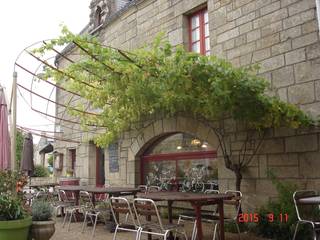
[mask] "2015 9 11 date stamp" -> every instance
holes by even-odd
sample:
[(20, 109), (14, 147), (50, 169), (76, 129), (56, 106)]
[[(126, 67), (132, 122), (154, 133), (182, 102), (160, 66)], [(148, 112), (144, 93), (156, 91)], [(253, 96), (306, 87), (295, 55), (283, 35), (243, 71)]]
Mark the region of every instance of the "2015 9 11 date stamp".
[[(238, 222), (241, 223), (247, 223), (252, 222), (257, 223), (261, 220), (261, 216), (257, 213), (242, 213), (238, 215)], [(282, 213), (276, 214), (272, 213), (268, 213), (266, 216), (268, 221), (271, 222), (277, 222), (275, 221), (282, 222), (288, 222), (289, 216), (287, 213)]]

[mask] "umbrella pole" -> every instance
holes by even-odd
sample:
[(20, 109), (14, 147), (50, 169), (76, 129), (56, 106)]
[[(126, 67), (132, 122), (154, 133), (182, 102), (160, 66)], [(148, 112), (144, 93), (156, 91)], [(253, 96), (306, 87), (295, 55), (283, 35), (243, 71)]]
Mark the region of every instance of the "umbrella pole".
[(13, 73), (13, 77), (12, 92), (11, 97), (10, 112), (12, 115), (11, 134), (11, 169), (14, 170), (17, 168), (16, 165), (16, 132), (17, 132), (16, 128), (17, 108), (17, 72), (14, 71)]

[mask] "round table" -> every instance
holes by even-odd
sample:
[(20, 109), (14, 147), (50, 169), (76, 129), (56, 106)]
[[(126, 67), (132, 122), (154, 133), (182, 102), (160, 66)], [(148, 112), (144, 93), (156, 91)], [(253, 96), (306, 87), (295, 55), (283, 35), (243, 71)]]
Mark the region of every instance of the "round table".
[(235, 196), (231, 194), (204, 194), (184, 192), (163, 192), (162, 191), (158, 192), (138, 193), (136, 197), (151, 199), (155, 201), (168, 201), (168, 214), (169, 222), (172, 223), (172, 205), (174, 201), (179, 201), (190, 202), (195, 211), (197, 231), (197, 236), (198, 240), (202, 240), (203, 236), (202, 228), (201, 213), (201, 207), (205, 205), (210, 205), (217, 204), (219, 210), (220, 232), (220, 236), (221, 240), (225, 240), (224, 227), (224, 216), (223, 201), (232, 199)]

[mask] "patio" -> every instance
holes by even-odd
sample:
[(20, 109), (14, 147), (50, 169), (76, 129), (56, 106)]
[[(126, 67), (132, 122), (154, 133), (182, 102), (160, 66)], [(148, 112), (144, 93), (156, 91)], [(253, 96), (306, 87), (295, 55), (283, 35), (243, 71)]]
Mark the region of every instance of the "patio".
[[(57, 218), (56, 223), (56, 231), (51, 240), (85, 240), (90, 239), (91, 235), (91, 227), (87, 227), (85, 232), (81, 234), (82, 223), (71, 223), (71, 227), (69, 233), (66, 227), (62, 229), (62, 225), (63, 219), (61, 218)], [(110, 233), (106, 228), (104, 224), (98, 224), (96, 230), (94, 240), (112, 240), (113, 236), (113, 233)], [(204, 223), (203, 226), (204, 239), (212, 239), (212, 227), (208, 224)], [(134, 233), (121, 232), (117, 236), (117, 240), (126, 240), (135, 239)], [(264, 240), (261, 238), (259, 238), (247, 233), (241, 233), (241, 239), (250, 240)], [(226, 233), (226, 240), (237, 240), (238, 238), (237, 234), (230, 233)], [(187, 223), (185, 224), (188, 236), (191, 236), (192, 225)], [(144, 236), (143, 239), (147, 239)]]

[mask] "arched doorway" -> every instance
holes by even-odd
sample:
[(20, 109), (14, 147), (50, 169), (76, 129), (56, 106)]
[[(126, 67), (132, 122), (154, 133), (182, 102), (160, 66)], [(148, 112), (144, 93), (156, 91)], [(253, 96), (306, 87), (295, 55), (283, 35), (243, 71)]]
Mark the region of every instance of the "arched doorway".
[(187, 133), (173, 133), (164, 136), (155, 141), (144, 153), (141, 158), (141, 183), (152, 185), (158, 185), (163, 183), (163, 181), (173, 180), (181, 186), (185, 180), (194, 177), (205, 183), (207, 188), (212, 188), (212, 182), (217, 186), (218, 168), (218, 163), (216, 157), (216, 149), (213, 148), (206, 142), (197, 137)]

